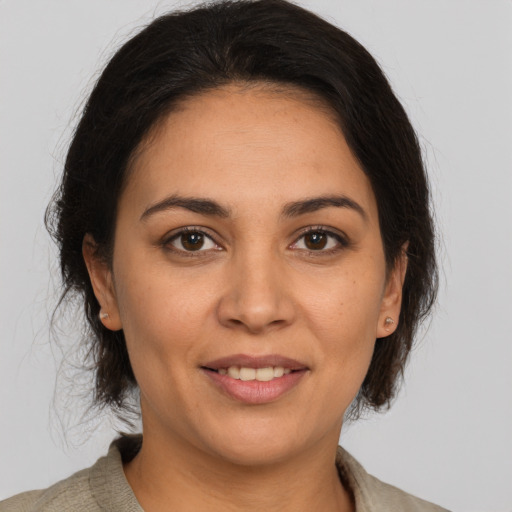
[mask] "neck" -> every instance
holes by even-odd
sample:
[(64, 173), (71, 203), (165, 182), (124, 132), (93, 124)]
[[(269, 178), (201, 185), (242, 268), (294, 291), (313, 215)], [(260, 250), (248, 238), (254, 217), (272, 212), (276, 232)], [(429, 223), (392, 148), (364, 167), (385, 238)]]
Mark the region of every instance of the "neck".
[(317, 510), (344, 512), (352, 512), (354, 508), (350, 494), (341, 484), (335, 464), (337, 438), (330, 443), (323, 442), (309, 450), (286, 460), (252, 466), (236, 464), (205, 452), (185, 443), (173, 443), (145, 433), (142, 448), (136, 457), (124, 467), (126, 476), (141, 506), (148, 512), (172, 511), (183, 512), (202, 510), (229, 512), (243, 510), (249, 512), (263, 511), (268, 512), (295, 512)]

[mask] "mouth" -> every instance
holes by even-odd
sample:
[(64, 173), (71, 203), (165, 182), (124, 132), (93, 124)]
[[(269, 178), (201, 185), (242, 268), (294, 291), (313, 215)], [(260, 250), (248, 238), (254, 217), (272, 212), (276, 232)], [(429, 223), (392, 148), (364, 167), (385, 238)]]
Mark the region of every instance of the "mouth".
[(226, 368), (218, 368), (218, 369), (203, 367), (203, 369), (215, 372), (221, 375), (226, 375), (233, 379), (244, 381), (251, 381), (255, 380), (261, 382), (268, 382), (274, 380), (272, 379), (280, 378), (295, 371), (301, 371), (299, 370), (291, 370), (290, 368), (286, 368), (282, 366), (269, 366), (261, 368), (257, 368), (233, 365)]
[(263, 356), (234, 355), (203, 364), (200, 368), (220, 390), (231, 398), (249, 404), (260, 404), (274, 401), (298, 385), (309, 369), (306, 365), (297, 361), (277, 355)]
[(263, 382), (270, 381), (276, 378), (280, 378), (293, 372), (308, 370), (306, 365), (296, 360), (279, 355), (254, 356), (243, 354), (237, 354), (208, 362), (202, 366), (203, 369), (215, 372), (221, 375), (226, 375), (234, 379), (245, 381), (257, 380)]

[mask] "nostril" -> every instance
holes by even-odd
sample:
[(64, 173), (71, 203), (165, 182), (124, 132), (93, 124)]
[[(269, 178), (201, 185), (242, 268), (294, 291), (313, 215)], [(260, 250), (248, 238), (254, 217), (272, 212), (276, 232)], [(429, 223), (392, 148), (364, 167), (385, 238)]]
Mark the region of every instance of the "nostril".
[(245, 283), (240, 283), (237, 287), (233, 282), (233, 288), (221, 296), (216, 309), (216, 314), (219, 321), (226, 327), (243, 329), (253, 334), (264, 332), (269, 329), (278, 329), (287, 325), (293, 321), (295, 311), (290, 298), (280, 290), (269, 290), (254, 286), (250, 287)]

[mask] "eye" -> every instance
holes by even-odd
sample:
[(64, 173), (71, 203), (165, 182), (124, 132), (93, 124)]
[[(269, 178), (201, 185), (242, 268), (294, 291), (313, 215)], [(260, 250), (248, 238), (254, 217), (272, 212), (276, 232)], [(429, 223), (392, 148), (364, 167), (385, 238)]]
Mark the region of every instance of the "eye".
[(291, 247), (295, 249), (320, 252), (326, 252), (330, 250), (334, 250), (348, 245), (345, 239), (339, 235), (323, 229), (318, 229), (314, 228), (307, 231), (294, 242)]
[(168, 246), (170, 245), (174, 250), (186, 252), (201, 252), (214, 249), (219, 249), (219, 247), (210, 236), (199, 230), (193, 229), (184, 229), (175, 234), (164, 244)]

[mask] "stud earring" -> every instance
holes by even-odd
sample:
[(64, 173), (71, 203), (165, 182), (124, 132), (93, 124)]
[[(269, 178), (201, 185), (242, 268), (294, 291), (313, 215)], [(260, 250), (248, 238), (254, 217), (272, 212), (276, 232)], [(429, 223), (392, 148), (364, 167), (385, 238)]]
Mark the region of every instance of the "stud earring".
[(390, 317), (388, 315), (385, 320), (385, 327), (386, 331), (388, 331), (390, 330), (390, 326), (394, 324), (394, 320)]
[(100, 320), (101, 320), (105, 319), (109, 317), (109, 314), (105, 312), (100, 311), (99, 316)]

